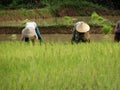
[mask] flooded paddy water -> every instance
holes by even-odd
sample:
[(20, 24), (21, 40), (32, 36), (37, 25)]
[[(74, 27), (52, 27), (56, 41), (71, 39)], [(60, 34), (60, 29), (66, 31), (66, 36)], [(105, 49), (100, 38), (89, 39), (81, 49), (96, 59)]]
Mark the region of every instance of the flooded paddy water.
[[(45, 42), (71, 42), (72, 34), (73, 26), (68, 26), (70, 27), (66, 26), (51, 26), (47, 27), (39, 27), (41, 34)], [(24, 27), (1, 27), (0, 30), (0, 41), (17, 41), (15, 40), (19, 41), (20, 40), (21, 32)], [(97, 42), (95, 41), (99, 41), (106, 40), (113, 41), (114, 37), (114, 34), (111, 32), (112, 33), (107, 35), (103, 34), (102, 28), (99, 26), (91, 26), (90, 32), (91, 38), (90, 36), (91, 42), (93, 41)], [(114, 26), (113, 25), (113, 29), (112, 31), (114, 30)]]
[[(46, 42), (70, 42), (72, 37), (72, 34), (42, 34), (43, 40)], [(112, 41), (113, 41), (114, 37), (114, 34), (110, 34), (106, 35), (102, 34), (90, 34), (91, 36), (91, 43), (93, 41), (97, 42), (105, 40)], [(20, 40), (20, 36), (22, 35), (19, 34), (0, 34), (0, 41), (19, 41)]]

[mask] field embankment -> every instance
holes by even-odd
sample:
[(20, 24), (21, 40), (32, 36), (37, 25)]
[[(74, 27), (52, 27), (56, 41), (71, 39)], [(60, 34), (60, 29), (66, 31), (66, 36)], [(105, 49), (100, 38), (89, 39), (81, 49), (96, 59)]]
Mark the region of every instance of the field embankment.
[[(71, 7), (61, 7), (56, 11), (57, 15), (53, 14), (50, 10), (46, 8), (40, 9), (28, 9), (10, 10), (1, 10), (0, 15), (0, 34), (20, 34), (22, 29), (23, 29), (23, 25), (22, 22), (27, 19), (37, 22), (38, 25), (40, 29), (40, 32), (44, 34), (48, 34), (52, 33), (52, 34), (56, 33), (60, 33), (67, 34), (72, 32), (72, 29), (75, 22), (80, 21), (84, 21), (90, 24), (89, 21), (90, 21), (92, 12), (96, 11), (97, 13), (109, 21), (111, 21), (113, 25), (113, 29), (112, 31), (113, 33), (115, 23), (119, 20), (120, 20), (119, 14), (119, 10), (113, 10), (115, 11), (109, 10), (104, 10), (89, 8), (83, 8), (81, 12), (81, 14), (76, 11), (75, 8)], [(100, 26), (90, 25), (91, 27), (90, 33), (102, 33), (102, 28)], [(87, 15), (88, 16), (83, 16), (83, 15)], [(69, 12), (70, 11), (72, 12)]]
[[(39, 29), (42, 35), (43, 34), (71, 34), (73, 30), (73, 26), (68, 26), (70, 27), (66, 26), (50, 26), (48, 27), (39, 27)], [(24, 27), (0, 27), (0, 34), (21, 34), (22, 30)], [(95, 34), (102, 34), (103, 32), (102, 27), (98, 26), (91, 26), (90, 33)], [(113, 33), (114, 29), (114, 27), (113, 25), (113, 30), (110, 32)]]

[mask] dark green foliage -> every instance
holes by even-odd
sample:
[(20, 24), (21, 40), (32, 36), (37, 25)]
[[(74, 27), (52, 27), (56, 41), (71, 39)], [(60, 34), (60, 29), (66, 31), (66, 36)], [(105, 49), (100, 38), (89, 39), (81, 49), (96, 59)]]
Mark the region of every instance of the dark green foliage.
[(120, 4), (119, 0), (88, 0), (86, 1), (90, 1), (97, 4), (105, 6), (112, 9), (120, 9)]
[(6, 9), (10, 9), (25, 8), (38, 8), (46, 6), (52, 6), (52, 8), (53, 10), (53, 7), (62, 6), (75, 6), (77, 8), (86, 7), (87, 5), (87, 7), (92, 5), (93, 6), (97, 4), (98, 5), (102, 5), (109, 8), (114, 9), (120, 9), (120, 5), (119, 0), (108, 0), (110, 1), (106, 0), (0, 0), (0, 8)]
[(31, 8), (30, 9), (34, 8), (43, 7), (42, 0), (0, 0), (0, 8), (7, 9), (14, 9), (25, 8), (29, 8), (27, 9)]
[(4, 6), (6, 6), (10, 4), (11, 2), (12, 4), (12, 0), (0, 0), (0, 4)]

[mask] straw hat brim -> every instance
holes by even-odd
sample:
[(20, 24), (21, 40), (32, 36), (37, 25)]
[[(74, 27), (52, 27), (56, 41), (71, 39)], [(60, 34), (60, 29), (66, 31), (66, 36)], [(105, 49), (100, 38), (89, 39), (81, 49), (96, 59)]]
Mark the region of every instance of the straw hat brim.
[(90, 26), (86, 23), (80, 23), (82, 24), (78, 24), (76, 27), (76, 30), (79, 32), (86, 32), (90, 30)]

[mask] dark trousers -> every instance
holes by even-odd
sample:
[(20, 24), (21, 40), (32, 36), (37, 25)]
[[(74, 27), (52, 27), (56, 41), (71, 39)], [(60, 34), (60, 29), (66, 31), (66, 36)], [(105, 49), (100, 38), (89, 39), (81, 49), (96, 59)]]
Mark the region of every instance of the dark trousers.
[(120, 32), (115, 32), (115, 35), (114, 40), (118, 42), (120, 41)]
[(25, 42), (29, 42), (29, 38), (27, 37), (25, 37)]
[(81, 33), (75, 30), (74, 30), (72, 34), (73, 34), (71, 41), (73, 44), (73, 42), (77, 43), (82, 42), (90, 42), (90, 39), (85, 39), (88, 37), (85, 37), (85, 33)]

